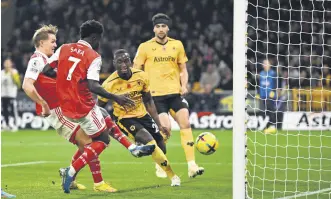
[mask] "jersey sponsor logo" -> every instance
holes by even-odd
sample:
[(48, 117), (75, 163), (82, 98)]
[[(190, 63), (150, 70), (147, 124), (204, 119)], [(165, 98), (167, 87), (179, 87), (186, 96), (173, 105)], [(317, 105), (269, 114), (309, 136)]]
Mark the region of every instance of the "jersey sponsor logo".
[(170, 56), (164, 57), (160, 57), (162, 56), (158, 57), (154, 57), (154, 62), (169, 62), (170, 61), (175, 62), (175, 57)]
[(133, 92), (129, 92), (128, 95), (129, 98), (133, 98), (140, 95), (140, 92), (138, 91), (131, 91)]

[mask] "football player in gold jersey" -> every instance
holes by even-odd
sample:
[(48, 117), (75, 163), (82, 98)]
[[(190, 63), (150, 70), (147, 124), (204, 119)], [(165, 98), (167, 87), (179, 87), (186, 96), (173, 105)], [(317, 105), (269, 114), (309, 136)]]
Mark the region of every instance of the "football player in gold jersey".
[[(195, 177), (203, 174), (204, 168), (198, 166), (195, 161), (194, 146), (194, 141), (189, 120), (189, 113), (187, 101), (182, 96), (188, 93), (187, 85), (188, 81), (188, 74), (186, 66), (187, 59), (183, 45), (181, 41), (171, 38), (167, 36), (169, 29), (170, 18), (166, 14), (159, 13), (152, 17), (154, 28), (155, 37), (139, 45), (134, 62), (134, 68), (141, 69), (145, 71), (148, 75), (150, 83), (151, 91), (161, 122), (162, 126), (166, 127), (170, 133), (171, 127), (170, 119), (168, 114), (170, 110), (176, 111), (175, 118), (180, 127), (181, 143), (185, 153), (188, 164), (188, 173), (189, 177)], [(156, 165), (157, 170), (155, 174), (159, 177), (166, 177), (165, 173)]]
[[(152, 144), (156, 146), (152, 156), (154, 160), (162, 169), (171, 180), (171, 186), (180, 186), (180, 179), (172, 170), (165, 154), (165, 146), (163, 138), (159, 130), (168, 133), (166, 128), (161, 125), (157, 111), (150, 92), (149, 80), (145, 72), (137, 69), (132, 68), (130, 57), (128, 52), (122, 48), (114, 52), (114, 66), (116, 67), (116, 71), (107, 78), (102, 85), (105, 90), (114, 94), (125, 95), (135, 102), (135, 105), (130, 107), (125, 107), (121, 106), (115, 102), (111, 102), (114, 110), (113, 114), (117, 124), (122, 131), (137, 142), (145, 145)], [(98, 97), (98, 105), (104, 107), (107, 103), (109, 99)]]

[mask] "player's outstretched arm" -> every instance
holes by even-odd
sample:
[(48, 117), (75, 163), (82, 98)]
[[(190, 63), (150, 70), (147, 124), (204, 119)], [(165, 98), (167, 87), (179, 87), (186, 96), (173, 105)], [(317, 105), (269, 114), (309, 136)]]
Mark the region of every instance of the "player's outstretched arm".
[(168, 134), (170, 134), (168, 129), (162, 126), (160, 121), (159, 118), (157, 110), (150, 92), (144, 92), (142, 93), (143, 101), (144, 103), (147, 111), (151, 116), (161, 131), (168, 136), (171, 136)]
[(41, 105), (43, 109), (43, 115), (46, 116), (50, 114), (50, 110), (47, 103), (39, 94), (36, 89), (34, 85), (35, 81), (34, 79), (28, 78), (24, 78), (23, 82), (23, 86), (22, 87), (25, 92), (28, 96), (29, 97), (35, 102)]
[(96, 94), (101, 97), (113, 100), (119, 104), (119, 105), (124, 106), (134, 106), (135, 103), (129, 98), (123, 95), (116, 95), (108, 92), (100, 85), (98, 81), (90, 79), (88, 79), (88, 85), (89, 89), (92, 93)]

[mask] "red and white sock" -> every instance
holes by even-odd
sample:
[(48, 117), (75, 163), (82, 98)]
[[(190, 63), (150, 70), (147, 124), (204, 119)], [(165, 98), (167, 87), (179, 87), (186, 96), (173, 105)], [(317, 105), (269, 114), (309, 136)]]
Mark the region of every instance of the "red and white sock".
[[(71, 163), (72, 165), (82, 154), (82, 153), (78, 148), (76, 152), (74, 155), (73, 155)], [(74, 177), (73, 181), (75, 181), (75, 180), (77, 173), (76, 174)]]
[(90, 144), (84, 147), (84, 153), (75, 161), (74, 162), (70, 167), (69, 171), (69, 175), (73, 177), (78, 171), (79, 171), (87, 164), (91, 161), (95, 159), (98, 159), (99, 154), (105, 149), (107, 145), (104, 143), (99, 141), (95, 141)]
[(130, 150), (131, 149), (132, 149), (137, 146), (131, 142), (126, 135), (121, 132), (118, 126), (114, 123), (110, 117), (111, 116), (107, 116), (105, 119), (105, 122), (107, 126), (107, 128), (111, 129), (110, 135), (125, 147)]
[(89, 165), (90, 171), (91, 171), (94, 182), (95, 183), (99, 183), (103, 181), (103, 179), (101, 173), (101, 168), (99, 159), (98, 158), (93, 160), (88, 163)]

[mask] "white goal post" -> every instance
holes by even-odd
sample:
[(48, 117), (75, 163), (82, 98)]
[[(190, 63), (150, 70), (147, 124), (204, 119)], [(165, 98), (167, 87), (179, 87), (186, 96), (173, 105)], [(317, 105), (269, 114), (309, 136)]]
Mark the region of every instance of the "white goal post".
[(233, 23), (234, 21), (233, 38), (233, 105), (233, 171), (233, 199), (245, 199), (245, 134), (246, 130), (245, 123), (246, 117), (245, 102), (246, 90), (245, 85), (246, 55), (246, 16), (247, 0), (234, 0), (234, 16)]
[[(233, 199), (261, 198), (270, 199), (314, 198), (331, 199), (331, 0), (234, 0), (233, 37), (233, 162)], [(262, 127), (261, 117), (266, 125)]]

